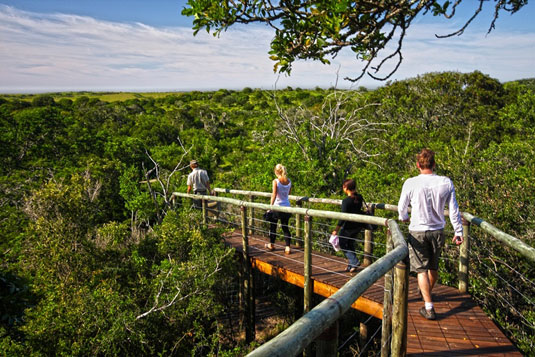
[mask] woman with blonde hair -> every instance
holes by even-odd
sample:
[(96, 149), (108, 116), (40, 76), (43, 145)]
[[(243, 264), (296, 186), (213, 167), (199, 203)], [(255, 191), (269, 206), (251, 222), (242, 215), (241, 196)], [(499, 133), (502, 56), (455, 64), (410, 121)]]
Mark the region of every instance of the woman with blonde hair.
[[(274, 172), (277, 178), (272, 181), (272, 186), (271, 205), (290, 207), (289, 196), (291, 189), (291, 182), (288, 178), (286, 169), (282, 164), (277, 164), (274, 169)], [(290, 213), (272, 211), (273, 215), (273, 220), (270, 221), (270, 234), (269, 232), (270, 243), (266, 244), (266, 248), (271, 251), (274, 250), (274, 246), (278, 222), (280, 219), (285, 241), (285, 253), (290, 255), (291, 251), (290, 245), (291, 243), (291, 235), (288, 226), (289, 219), (291, 215)]]

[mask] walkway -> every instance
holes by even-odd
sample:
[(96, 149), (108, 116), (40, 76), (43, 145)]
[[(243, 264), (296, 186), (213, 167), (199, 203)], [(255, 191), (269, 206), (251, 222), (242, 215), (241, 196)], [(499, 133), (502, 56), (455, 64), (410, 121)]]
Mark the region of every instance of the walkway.
[[(433, 291), (437, 316), (437, 321), (429, 321), (421, 317), (418, 311), (423, 304), (418, 293), (416, 278), (410, 276), (408, 307), (408, 339), (407, 354), (411, 356), (523, 356), (512, 343), (467, 294), (460, 293), (457, 289), (439, 285)], [(277, 276), (283, 280), (300, 287), (304, 287), (303, 264), (303, 248), (293, 248), (291, 255), (285, 255), (280, 241), (273, 252), (268, 251), (263, 247), (267, 240), (263, 237), (254, 235), (249, 237), (249, 244), (253, 267), (267, 274)], [(314, 281), (313, 289), (315, 293), (325, 297), (332, 295), (351, 278), (352, 274), (345, 272), (346, 259), (313, 251), (312, 277)], [(382, 278), (369, 289), (353, 304), (353, 308), (378, 318), (382, 318), (383, 284)], [(236, 231), (225, 236), (226, 243), (242, 252), (241, 231)]]

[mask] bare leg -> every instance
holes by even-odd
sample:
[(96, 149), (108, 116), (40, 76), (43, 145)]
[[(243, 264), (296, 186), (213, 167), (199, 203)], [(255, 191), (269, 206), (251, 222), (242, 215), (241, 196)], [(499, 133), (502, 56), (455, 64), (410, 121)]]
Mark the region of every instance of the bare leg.
[(426, 305), (419, 310), (420, 315), (429, 320), (436, 320), (436, 314), (433, 306), (432, 299), (431, 291), (437, 279), (437, 271), (429, 270), (418, 274), (418, 284), (423, 298)]
[(438, 272), (435, 270), (428, 270), (428, 277), (430, 289), (429, 290), (430, 294), (432, 290), (433, 290), (434, 286), (438, 279)]
[(418, 285), (422, 294), (422, 296), (424, 300), (424, 302), (429, 303), (433, 302), (432, 301), (431, 294), (431, 290), (432, 288), (431, 283), (429, 277), (431, 271), (427, 271), (427, 272), (418, 273)]

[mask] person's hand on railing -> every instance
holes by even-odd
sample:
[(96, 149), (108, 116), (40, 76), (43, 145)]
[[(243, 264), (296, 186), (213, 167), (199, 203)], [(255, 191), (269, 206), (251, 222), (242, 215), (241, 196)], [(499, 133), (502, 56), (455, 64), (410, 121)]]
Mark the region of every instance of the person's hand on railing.
[(463, 236), (457, 236), (457, 235), (453, 237), (452, 242), (453, 243), (455, 243), (457, 245), (463, 244), (464, 240)]
[(296, 204), (300, 205), (301, 204), (306, 201), (308, 201), (308, 197), (307, 196), (303, 196), (296, 200)]

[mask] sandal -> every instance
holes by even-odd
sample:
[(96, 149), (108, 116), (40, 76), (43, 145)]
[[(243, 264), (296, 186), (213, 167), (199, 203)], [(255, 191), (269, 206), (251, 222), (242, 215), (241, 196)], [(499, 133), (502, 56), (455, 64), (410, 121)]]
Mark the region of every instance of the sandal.
[(270, 251), (273, 251), (274, 249), (274, 247), (272, 243), (266, 243), (265, 246), (266, 249)]

